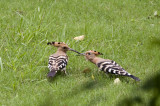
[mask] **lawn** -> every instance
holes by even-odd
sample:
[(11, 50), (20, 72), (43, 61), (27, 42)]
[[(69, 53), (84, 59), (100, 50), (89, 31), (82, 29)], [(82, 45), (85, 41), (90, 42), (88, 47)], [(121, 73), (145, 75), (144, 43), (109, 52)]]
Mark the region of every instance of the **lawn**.
[[(152, 91), (144, 91), (142, 87), (148, 79), (150, 79), (159, 72), (160, 66), (160, 48), (156, 40), (160, 38), (160, 0), (1, 0), (0, 3), (0, 60), (0, 105), (5, 106), (42, 106), (46, 105), (55, 106), (94, 106), (112, 106), (117, 105), (122, 102), (125, 98), (129, 98), (141, 96), (143, 103), (136, 103), (133, 105), (147, 105), (155, 93)], [(101, 57), (114, 60), (132, 74), (140, 78), (141, 82), (137, 82), (130, 78), (126, 77), (120, 77), (120, 84), (113, 84), (115, 77), (108, 77), (102, 72), (98, 72), (98, 68), (93, 64), (85, 60), (85, 58), (77, 55), (70, 51), (67, 53), (69, 57), (69, 61), (67, 68), (68, 75), (66, 76), (61, 73), (57, 74), (53, 81), (48, 81), (46, 76), (49, 71), (48, 67), (48, 59), (50, 55), (56, 52), (56, 48), (46, 45), (50, 41), (65, 42), (72, 48), (80, 52), (84, 52), (88, 50), (94, 50), (104, 53)], [(82, 41), (75, 41), (73, 38), (81, 35), (85, 35), (85, 39)], [(89, 68), (92, 71), (88, 73), (82, 73), (85, 68)]]

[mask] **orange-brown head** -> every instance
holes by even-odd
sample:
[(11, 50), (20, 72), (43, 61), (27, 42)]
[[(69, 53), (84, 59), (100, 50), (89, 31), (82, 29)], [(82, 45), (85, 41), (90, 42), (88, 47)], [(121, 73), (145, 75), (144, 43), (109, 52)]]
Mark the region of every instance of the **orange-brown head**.
[(86, 53), (81, 53), (81, 55), (85, 56), (87, 60), (92, 60), (99, 55), (104, 55), (101, 53), (96, 51), (90, 50), (88, 51), (84, 52)]
[(56, 47), (60, 47), (67, 46), (68, 48), (68, 45), (63, 42), (48, 42), (47, 45), (52, 45)]
[(90, 53), (92, 53), (96, 55), (96, 56), (100, 55), (104, 55), (103, 54), (97, 51), (91, 50), (87, 51), (86, 50), (85, 54)]
[(63, 42), (48, 42), (47, 45), (53, 45), (54, 47), (58, 47), (58, 50), (61, 51), (65, 52), (69, 51), (73, 51), (79, 54), (81, 54), (79, 52), (73, 49), (69, 48), (69, 46)]

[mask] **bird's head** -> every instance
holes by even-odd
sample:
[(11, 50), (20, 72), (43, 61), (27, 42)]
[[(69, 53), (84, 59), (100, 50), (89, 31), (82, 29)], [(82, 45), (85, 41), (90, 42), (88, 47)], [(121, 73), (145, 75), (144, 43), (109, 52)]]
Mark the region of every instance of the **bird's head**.
[(81, 53), (81, 55), (85, 56), (87, 60), (91, 60), (98, 56), (99, 55), (104, 55), (101, 53), (96, 51), (90, 50), (88, 51), (84, 52), (86, 53)]
[(81, 54), (79, 52), (75, 50), (70, 48), (68, 45), (63, 42), (48, 42), (47, 45), (54, 45), (52, 46), (59, 48), (57, 49), (64, 52), (71, 51), (75, 52), (79, 54)]

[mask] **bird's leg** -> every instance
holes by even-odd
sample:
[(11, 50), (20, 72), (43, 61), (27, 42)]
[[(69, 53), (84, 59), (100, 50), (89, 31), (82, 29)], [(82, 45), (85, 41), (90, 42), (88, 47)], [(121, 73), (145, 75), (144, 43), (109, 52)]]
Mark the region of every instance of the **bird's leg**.
[(62, 72), (63, 71), (65, 75), (67, 75), (66, 68), (65, 68), (60, 71)]
[(108, 78), (112, 78), (113, 77), (112, 74), (111, 75), (108, 71), (104, 70), (106, 71), (103, 71)]

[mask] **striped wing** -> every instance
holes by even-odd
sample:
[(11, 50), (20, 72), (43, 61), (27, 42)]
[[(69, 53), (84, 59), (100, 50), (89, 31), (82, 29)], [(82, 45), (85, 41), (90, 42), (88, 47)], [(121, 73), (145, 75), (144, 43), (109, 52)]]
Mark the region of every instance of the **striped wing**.
[(55, 70), (55, 71), (64, 69), (66, 66), (68, 61), (68, 57), (66, 56), (55, 56), (51, 55), (49, 58), (48, 69), (49, 67), (50, 71)]
[(117, 75), (131, 75), (126, 71), (119, 65), (114, 61), (110, 60), (105, 60), (107, 61), (100, 62), (96, 65), (100, 68), (99, 69), (107, 73), (109, 73)]

